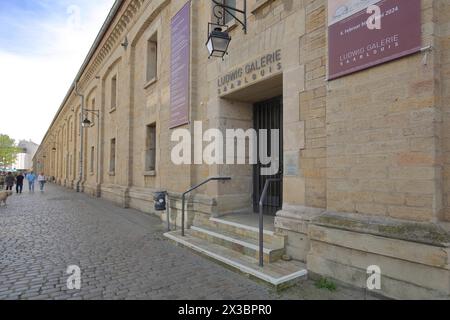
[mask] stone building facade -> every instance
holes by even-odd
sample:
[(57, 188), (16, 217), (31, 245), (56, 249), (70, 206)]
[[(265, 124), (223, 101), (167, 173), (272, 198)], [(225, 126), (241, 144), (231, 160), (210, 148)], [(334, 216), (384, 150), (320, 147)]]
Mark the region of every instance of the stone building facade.
[[(175, 165), (170, 158), (176, 144), (171, 137), (171, 20), (186, 5), (190, 6), (189, 107), (189, 124), (180, 127), (194, 134), (196, 122), (201, 122), (204, 130), (215, 127), (221, 130), (254, 128), (260, 116), (282, 129), (282, 183), (270, 193), (275, 199), (275, 213), (267, 216), (269, 237), (282, 239), (283, 253), (303, 263), (309, 274), (329, 277), (365, 289), (368, 266), (379, 266), (382, 276), (382, 287), (378, 293), (395, 298), (449, 298), (450, 290), (450, 179), (450, 5), (444, 0), (421, 0), (421, 32), (423, 51), (333, 80), (327, 80), (328, 52), (327, 20), (329, 3), (325, 0), (247, 0), (247, 34), (234, 19), (229, 22), (232, 40), (225, 59), (209, 59), (205, 44), (208, 33), (208, 22), (213, 20), (211, 0), (118, 0), (105, 23), (47, 133), (35, 157), (42, 164), (47, 175), (54, 176), (59, 184), (114, 201), (120, 205), (160, 215), (165, 222), (168, 215), (153, 210), (154, 191), (168, 190), (170, 200), (170, 219), (173, 224), (181, 225), (181, 193), (211, 176), (230, 176), (233, 180), (226, 182), (213, 182), (199, 189), (188, 198), (186, 223), (201, 240), (220, 243), (231, 237), (217, 234), (221, 217), (254, 211), (261, 190), (260, 179), (253, 165), (195, 164)], [(241, 253), (253, 247), (251, 228), (239, 234)], [(93, 127), (82, 129), (81, 100), (86, 109), (99, 111), (87, 115)], [(226, 224), (235, 229), (241, 222)], [(233, 76), (242, 69), (245, 76)], [(198, 234), (207, 229), (211, 231), (202, 236)], [(242, 244), (248, 236), (250, 245)], [(268, 114), (261, 115), (264, 105)]]
[[(39, 145), (35, 143), (30, 140), (29, 141), (25, 140), (21, 140), (18, 144), (18, 148), (22, 151), (17, 155), (16, 163), (12, 166), (16, 170), (25, 171), (33, 169), (33, 159), (39, 147)], [(39, 170), (39, 167), (35, 167), (34, 170)]]

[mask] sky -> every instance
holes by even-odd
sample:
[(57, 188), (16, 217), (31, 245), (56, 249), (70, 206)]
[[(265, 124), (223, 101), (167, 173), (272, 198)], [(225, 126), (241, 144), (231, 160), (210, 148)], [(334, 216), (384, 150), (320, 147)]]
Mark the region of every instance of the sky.
[(115, 0), (0, 0), (0, 134), (6, 134), (16, 140), (31, 140), (39, 144), (42, 140), (97, 35)]

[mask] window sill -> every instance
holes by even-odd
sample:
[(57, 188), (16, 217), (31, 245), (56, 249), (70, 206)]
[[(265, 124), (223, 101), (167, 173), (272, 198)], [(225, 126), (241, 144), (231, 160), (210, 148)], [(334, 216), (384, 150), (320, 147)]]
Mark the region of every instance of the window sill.
[(150, 171), (145, 171), (144, 174), (145, 177), (155, 177), (156, 175), (156, 171), (154, 170)]
[(228, 30), (229, 32), (234, 30), (238, 25), (238, 24), (237, 20), (233, 18), (233, 19), (229, 21), (226, 25), (228, 26)]
[(144, 89), (147, 89), (158, 81), (158, 80), (156, 77), (154, 78), (149, 81), (144, 85)]
[(257, 0), (253, 7), (251, 9), (251, 13), (254, 15), (262, 8), (272, 2), (274, 1), (272, 0)]
[(114, 113), (117, 109), (117, 107), (112, 108), (109, 112), (110, 114)]
[(115, 176), (115, 172), (109, 172), (109, 176)]

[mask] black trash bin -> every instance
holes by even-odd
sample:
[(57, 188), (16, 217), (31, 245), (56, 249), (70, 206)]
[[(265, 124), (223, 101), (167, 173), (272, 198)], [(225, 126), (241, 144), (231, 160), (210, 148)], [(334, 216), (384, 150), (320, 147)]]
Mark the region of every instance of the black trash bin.
[(167, 192), (165, 191), (158, 191), (160, 192), (155, 192), (154, 196), (155, 210), (158, 211), (166, 211), (167, 204), (166, 201)]

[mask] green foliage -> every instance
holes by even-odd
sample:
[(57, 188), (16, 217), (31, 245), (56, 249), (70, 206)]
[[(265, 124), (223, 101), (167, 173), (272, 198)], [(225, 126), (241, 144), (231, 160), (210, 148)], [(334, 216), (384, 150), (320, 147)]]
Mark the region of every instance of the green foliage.
[(0, 168), (6, 167), (11, 165), (15, 163), (17, 155), (20, 151), (20, 148), (18, 148), (14, 140), (7, 135), (1, 134), (0, 135)]
[(315, 286), (319, 289), (326, 289), (332, 292), (336, 291), (337, 289), (337, 287), (335, 283), (328, 279), (322, 277), (322, 278), (317, 281), (316, 280)]

